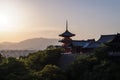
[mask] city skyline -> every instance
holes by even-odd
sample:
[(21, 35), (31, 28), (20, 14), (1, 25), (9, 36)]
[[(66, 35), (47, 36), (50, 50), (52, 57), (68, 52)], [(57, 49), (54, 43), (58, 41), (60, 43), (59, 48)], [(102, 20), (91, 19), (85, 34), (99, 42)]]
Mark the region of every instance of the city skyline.
[(66, 27), (65, 22), (67, 18), (68, 21), (69, 31), (77, 35), (72, 39), (77, 39), (79, 40), (95, 38), (96, 40), (101, 36), (99, 35), (114, 34), (119, 33), (120, 27), (120, 1), (118, 0), (0, 0), (0, 42), (8, 41), (13, 42), (18, 42), (26, 39), (39, 37), (48, 38), (55, 38), (59, 39), (59, 34), (64, 32)]

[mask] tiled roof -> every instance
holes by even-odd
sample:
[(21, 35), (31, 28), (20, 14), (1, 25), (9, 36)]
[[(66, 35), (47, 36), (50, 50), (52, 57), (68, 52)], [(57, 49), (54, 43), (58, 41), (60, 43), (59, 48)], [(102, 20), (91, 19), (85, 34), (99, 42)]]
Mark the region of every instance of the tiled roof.
[(88, 46), (91, 42), (94, 42), (94, 40), (86, 40), (88, 41), (83, 40), (79, 41), (80, 40), (73, 40), (72, 43), (73, 46), (84, 47)]
[(81, 41), (73, 41), (72, 44), (74, 46), (78, 46), (82, 47), (88, 43), (89, 42)]
[(100, 39), (97, 41), (101, 43), (106, 43), (111, 41), (117, 36), (114, 34), (112, 35), (101, 35)]
[(101, 46), (101, 43), (99, 42), (94, 42), (92, 43), (91, 43), (87, 46), (83, 48), (97, 48)]
[(67, 30), (65, 32), (59, 35), (59, 36), (66, 37), (71, 37), (76, 35), (72, 33)]

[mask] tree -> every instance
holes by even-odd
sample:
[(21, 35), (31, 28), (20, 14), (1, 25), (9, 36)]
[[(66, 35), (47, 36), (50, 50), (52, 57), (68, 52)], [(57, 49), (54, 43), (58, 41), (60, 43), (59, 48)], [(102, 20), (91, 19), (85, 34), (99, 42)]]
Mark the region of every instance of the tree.
[(24, 63), (23, 63), (18, 60), (14, 58), (11, 57), (9, 58), (4, 59), (2, 64), (0, 66), (0, 80), (24, 80), (28, 78), (28, 74), (29, 74), (28, 70), (25, 68)]
[(57, 48), (53, 45), (50, 45), (45, 49), (50, 50), (55, 49)]
[(57, 65), (58, 61), (59, 57), (60, 59), (61, 54), (61, 50), (59, 49), (51, 49), (53, 50), (49, 50), (41, 51), (37, 52), (30, 55), (25, 59), (25, 62), (28, 67), (29, 68), (35, 70), (41, 70), (45, 65), (50, 64)]
[(87, 76), (85, 74), (90, 71), (92, 70), (94, 65), (97, 64), (97, 61), (95, 57), (87, 55), (80, 55), (68, 68), (66, 72), (67, 76), (68, 76), (68, 80), (82, 80)]
[(60, 68), (55, 65), (46, 65), (41, 71), (37, 73), (37, 75), (38, 79), (43, 80), (66, 80), (65, 76), (64, 75), (64, 74)]
[(120, 64), (118, 60), (117, 62), (113, 60), (110, 58), (109, 57), (108, 51), (106, 50), (109, 50), (105, 47), (102, 48), (100, 48), (96, 50), (95, 51), (93, 54), (89, 55), (80, 55), (76, 60), (68, 69), (66, 72), (67, 72), (68, 80), (119, 80), (120, 78), (119, 73), (120, 75)]
[(4, 57), (0, 54), (0, 63), (3, 61)]

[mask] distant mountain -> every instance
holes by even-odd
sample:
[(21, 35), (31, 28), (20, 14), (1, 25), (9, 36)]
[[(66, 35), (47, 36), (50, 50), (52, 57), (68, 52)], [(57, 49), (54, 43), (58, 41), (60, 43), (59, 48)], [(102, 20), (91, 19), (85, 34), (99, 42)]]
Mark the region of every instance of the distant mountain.
[(54, 45), (58, 44), (58, 40), (56, 39), (40, 38), (31, 38), (33, 39), (29, 39), (16, 43), (6, 42), (0, 43), (0, 50), (42, 50), (46, 48), (46, 47), (50, 45)]

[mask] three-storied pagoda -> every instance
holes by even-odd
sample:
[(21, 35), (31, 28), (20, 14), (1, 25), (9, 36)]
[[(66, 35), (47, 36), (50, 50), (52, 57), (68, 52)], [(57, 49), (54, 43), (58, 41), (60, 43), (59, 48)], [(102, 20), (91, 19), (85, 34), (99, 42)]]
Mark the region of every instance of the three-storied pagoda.
[(72, 42), (71, 36), (72, 37), (76, 35), (74, 34), (70, 32), (69, 33), (68, 26), (68, 21), (66, 21), (66, 31), (63, 33), (58, 36), (60, 36), (64, 38), (58, 42), (62, 42), (63, 43), (62, 46), (64, 48), (65, 52), (71, 52), (72, 47), (70, 46)]

